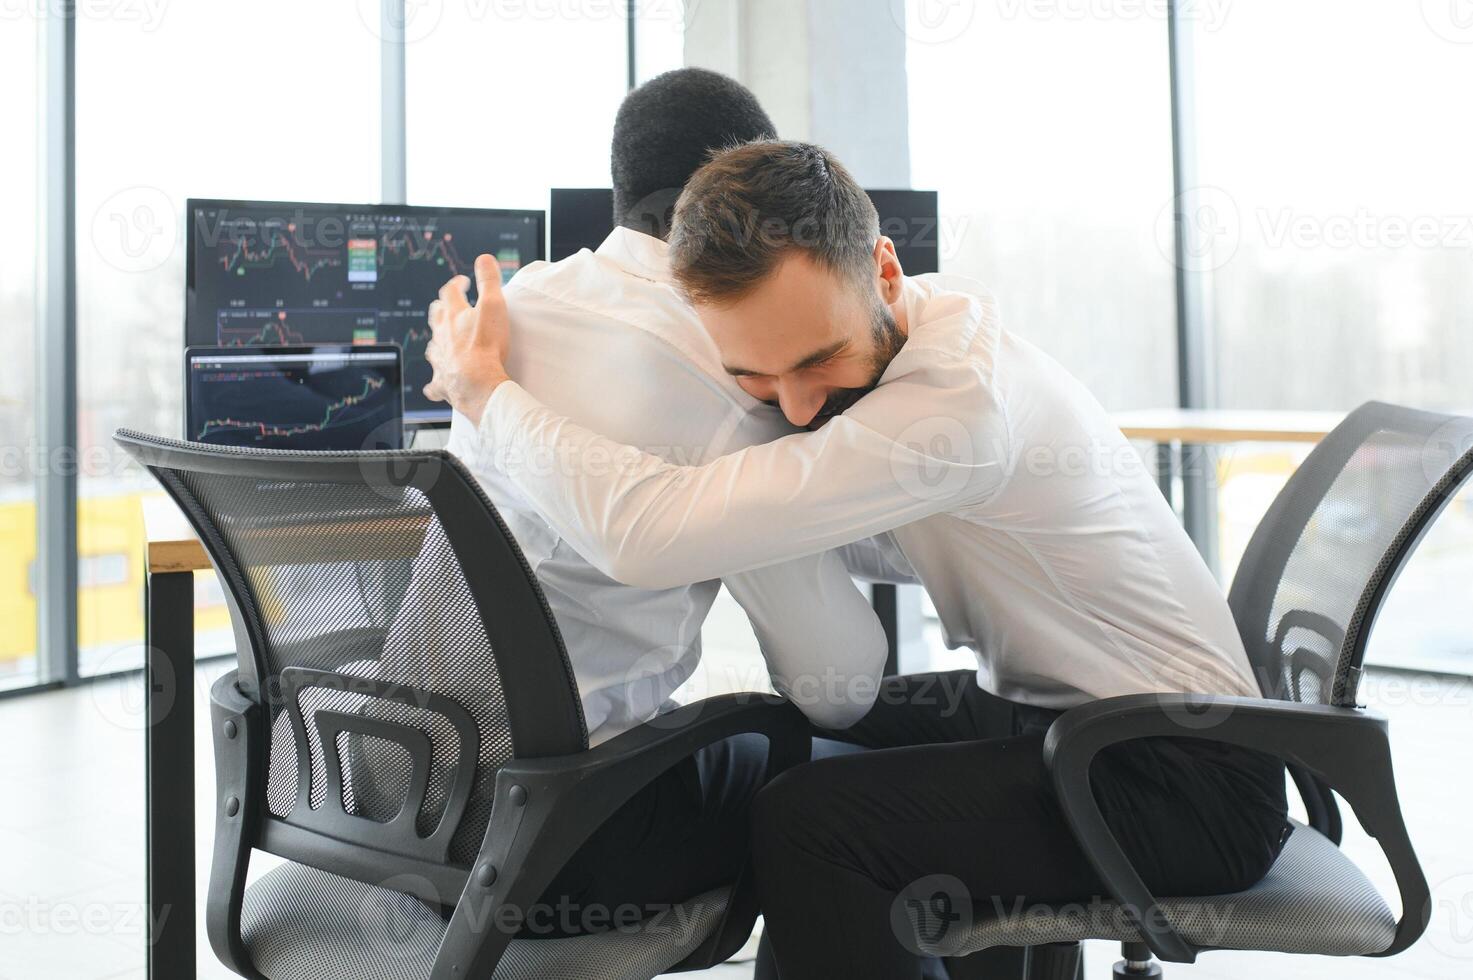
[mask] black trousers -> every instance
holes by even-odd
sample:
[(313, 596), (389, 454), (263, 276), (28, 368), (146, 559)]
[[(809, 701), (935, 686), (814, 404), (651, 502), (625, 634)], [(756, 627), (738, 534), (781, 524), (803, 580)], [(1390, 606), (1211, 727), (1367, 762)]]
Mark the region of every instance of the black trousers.
[[(983, 692), (967, 672), (887, 678), (876, 707), (856, 727), (827, 735), (872, 750), (820, 759), (782, 775), (760, 793), (754, 809), (754, 856), (764, 915), (782, 980), (826, 980), (833, 977), (908, 980), (921, 976), (919, 961), (891, 919), (897, 900), (908, 895), (927, 898), (942, 890), (971, 915), (1024, 914), (1030, 905), (1087, 901), (1105, 891), (1067, 827), (1042, 759), (1043, 736), (1057, 713), (1008, 702)], [(1187, 739), (1148, 739), (1117, 746), (1100, 754), (1091, 776), (1095, 794), (1115, 835), (1155, 895), (1210, 895), (1247, 889), (1268, 871), (1288, 834), (1283, 764), (1258, 753)]]
[(635, 795), (589, 838), (547, 889), (537, 907), (529, 910), (521, 938), (549, 938), (601, 931), (632, 924), (717, 887), (734, 882), (750, 853), (750, 809), (764, 778), (767, 764), (767, 740), (758, 735), (740, 735), (708, 746), (670, 770)]

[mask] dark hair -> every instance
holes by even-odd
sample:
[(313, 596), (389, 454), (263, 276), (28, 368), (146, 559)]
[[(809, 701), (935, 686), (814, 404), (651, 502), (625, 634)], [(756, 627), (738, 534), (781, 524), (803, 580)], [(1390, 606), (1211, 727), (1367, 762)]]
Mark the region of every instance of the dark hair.
[(670, 241), (672, 265), (677, 283), (692, 301), (720, 304), (736, 301), (771, 273), (782, 259), (795, 252), (805, 253), (821, 267), (863, 283), (871, 271), (873, 251), (880, 232), (877, 212), (869, 197), (845, 168), (822, 147), (796, 142), (764, 141), (721, 152), (692, 177), (678, 203)]
[(776, 138), (776, 128), (752, 92), (731, 78), (702, 68), (683, 68), (660, 75), (626, 96), (615, 121), (612, 149), (615, 224), (666, 238), (674, 205), (687, 181), (716, 151), (750, 141)]

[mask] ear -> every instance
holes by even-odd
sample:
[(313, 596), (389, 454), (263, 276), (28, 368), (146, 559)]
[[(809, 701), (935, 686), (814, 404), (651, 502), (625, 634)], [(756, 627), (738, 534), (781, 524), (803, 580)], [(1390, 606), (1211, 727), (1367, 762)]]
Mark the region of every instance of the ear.
[(892, 239), (882, 235), (877, 241), (874, 252), (874, 258), (878, 277), (877, 282), (880, 297), (886, 305), (893, 305), (901, 300), (903, 289), (904, 273)]

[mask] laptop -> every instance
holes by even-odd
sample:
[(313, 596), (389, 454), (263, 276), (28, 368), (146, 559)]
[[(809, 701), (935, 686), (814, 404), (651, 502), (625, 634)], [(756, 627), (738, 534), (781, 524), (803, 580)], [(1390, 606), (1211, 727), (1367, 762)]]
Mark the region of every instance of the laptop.
[(186, 348), (186, 439), (206, 444), (271, 449), (322, 451), (397, 450), (404, 446), (403, 351), (396, 345), (330, 345), (296, 346), (199, 346)]

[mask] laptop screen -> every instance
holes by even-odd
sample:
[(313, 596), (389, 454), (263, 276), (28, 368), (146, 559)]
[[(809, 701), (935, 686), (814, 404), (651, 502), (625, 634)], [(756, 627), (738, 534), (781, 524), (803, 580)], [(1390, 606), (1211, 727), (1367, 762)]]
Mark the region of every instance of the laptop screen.
[(321, 345), (296, 347), (190, 347), (186, 353), (187, 439), (201, 443), (274, 449), (347, 451), (403, 448), (404, 416), (401, 351), (393, 345)]

